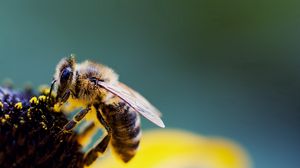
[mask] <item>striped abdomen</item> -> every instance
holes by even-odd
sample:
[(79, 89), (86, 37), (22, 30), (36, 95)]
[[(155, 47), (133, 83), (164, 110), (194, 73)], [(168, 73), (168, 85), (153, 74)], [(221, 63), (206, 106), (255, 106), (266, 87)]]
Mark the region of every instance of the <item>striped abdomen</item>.
[(116, 105), (109, 105), (105, 107), (102, 111), (105, 119), (111, 129), (111, 144), (114, 150), (124, 162), (128, 162), (131, 158), (132, 159), (136, 152), (138, 148), (141, 136), (140, 123), (140, 118), (137, 112), (136, 112), (131, 108), (129, 106), (122, 102), (121, 102)]

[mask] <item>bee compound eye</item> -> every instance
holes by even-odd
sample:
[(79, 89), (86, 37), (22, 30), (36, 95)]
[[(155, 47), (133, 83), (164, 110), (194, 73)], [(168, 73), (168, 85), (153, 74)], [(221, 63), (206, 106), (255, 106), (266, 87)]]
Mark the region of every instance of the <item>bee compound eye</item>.
[(70, 67), (68, 67), (64, 69), (61, 75), (60, 80), (62, 82), (68, 81), (70, 78), (72, 74), (72, 71)]

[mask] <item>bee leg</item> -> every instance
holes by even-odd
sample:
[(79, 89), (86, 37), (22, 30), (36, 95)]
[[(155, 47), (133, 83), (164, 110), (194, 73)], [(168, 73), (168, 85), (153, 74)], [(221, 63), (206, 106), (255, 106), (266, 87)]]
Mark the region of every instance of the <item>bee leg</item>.
[(78, 122), (82, 120), (85, 116), (91, 109), (89, 105), (88, 107), (82, 110), (75, 115), (72, 120), (67, 123), (63, 128), (64, 129), (62, 130), (67, 132), (71, 130), (76, 126)]
[(106, 130), (109, 136), (111, 133), (111, 129), (107, 122), (105, 121), (101, 113), (98, 109), (96, 105), (97, 118), (102, 125), (103, 125)]
[(70, 96), (71, 91), (69, 90), (67, 90), (65, 94), (62, 96), (61, 103), (65, 103), (68, 99)]
[(109, 143), (110, 139), (110, 135), (106, 135), (101, 141), (100, 143), (99, 143), (87, 153), (84, 159), (85, 166), (86, 165), (91, 165), (98, 157), (98, 152), (103, 153), (106, 149)]
[(97, 117), (100, 122), (105, 128), (107, 132), (107, 135), (93, 148), (89, 151), (85, 157), (85, 161), (84, 161), (86, 165), (90, 165), (91, 164), (97, 159), (98, 155), (98, 153), (104, 153), (110, 141), (111, 135), (111, 130), (110, 128), (102, 116), (100, 112), (100, 111), (97, 110)]

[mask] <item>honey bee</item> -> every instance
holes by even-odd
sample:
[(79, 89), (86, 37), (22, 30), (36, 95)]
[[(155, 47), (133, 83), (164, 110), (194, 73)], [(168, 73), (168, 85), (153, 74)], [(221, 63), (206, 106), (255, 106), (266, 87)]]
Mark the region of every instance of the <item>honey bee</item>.
[[(58, 64), (54, 75), (54, 79), (51, 85), (50, 94), (53, 89), (56, 88), (56, 101), (61, 104), (67, 103), (69, 98), (75, 99), (85, 106), (84, 109), (79, 112), (64, 126), (63, 131), (71, 131), (88, 113), (96, 113), (94, 118), (98, 118), (93, 122), (97, 122), (105, 128), (107, 134), (102, 140), (85, 155), (85, 162), (88, 166), (98, 157), (98, 153), (104, 153), (109, 143), (117, 155), (126, 163), (131, 160), (136, 153), (141, 138), (140, 119), (139, 114), (140, 114), (158, 126), (164, 128), (165, 126), (160, 117), (160, 112), (152, 105), (140, 94), (124, 84), (118, 81), (118, 75), (110, 68), (104, 65), (95, 63), (90, 61), (86, 61), (81, 63), (76, 63), (74, 56), (70, 56), (70, 57), (62, 59)], [(91, 110), (93, 108), (96, 110)]]

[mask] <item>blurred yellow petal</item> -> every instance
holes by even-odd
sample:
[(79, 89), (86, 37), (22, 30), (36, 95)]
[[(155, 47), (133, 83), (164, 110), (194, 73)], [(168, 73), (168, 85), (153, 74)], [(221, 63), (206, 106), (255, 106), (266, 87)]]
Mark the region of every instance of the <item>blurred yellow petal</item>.
[(233, 142), (220, 138), (208, 138), (184, 131), (176, 130), (171, 130), (163, 129), (165, 130), (149, 131), (144, 134), (141, 142), (140, 149), (135, 157), (127, 164), (123, 163), (107, 153), (104, 157), (99, 159), (89, 167), (114, 168), (165, 168), (240, 168), (250, 168), (250, 160), (245, 151), (240, 146)]

